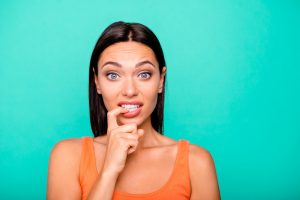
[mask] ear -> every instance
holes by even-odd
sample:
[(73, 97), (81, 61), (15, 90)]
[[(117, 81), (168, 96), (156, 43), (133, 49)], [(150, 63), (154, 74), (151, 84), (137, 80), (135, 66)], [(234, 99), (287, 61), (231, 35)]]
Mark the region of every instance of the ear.
[(94, 70), (94, 69), (93, 67), (94, 79), (97, 91), (98, 94), (101, 94), (100, 86), (97, 75), (96, 74)]
[(166, 67), (165, 66), (162, 68), (162, 72), (160, 76), (159, 90), (158, 93), (162, 93), (163, 89), (163, 85), (165, 78), (166, 71)]

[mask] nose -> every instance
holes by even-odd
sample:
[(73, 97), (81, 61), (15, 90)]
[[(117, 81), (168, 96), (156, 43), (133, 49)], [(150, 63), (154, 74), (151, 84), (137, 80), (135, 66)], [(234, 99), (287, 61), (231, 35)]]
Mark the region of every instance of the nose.
[(133, 78), (129, 78), (123, 83), (122, 94), (125, 96), (129, 97), (136, 96), (138, 92), (138, 91), (135, 84), (134, 80), (131, 79)]

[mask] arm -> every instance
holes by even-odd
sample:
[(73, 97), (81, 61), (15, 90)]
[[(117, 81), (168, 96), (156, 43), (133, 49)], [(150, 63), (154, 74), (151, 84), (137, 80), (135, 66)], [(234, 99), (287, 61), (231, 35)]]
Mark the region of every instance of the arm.
[(98, 199), (107, 200), (111, 200), (112, 198), (115, 186), (118, 176), (118, 174), (116, 173), (102, 172), (99, 176), (92, 188), (87, 199), (90, 200)]
[(103, 167), (101, 173), (98, 177), (89, 194), (88, 200), (99, 200), (97, 199), (106, 200), (111, 200), (112, 198), (116, 183), (119, 175), (123, 170), (125, 166), (127, 155), (132, 153), (136, 150), (138, 143), (138, 139), (142, 136), (144, 131), (141, 129), (138, 130), (136, 124), (128, 124), (121, 126), (118, 125), (117, 120), (117, 115), (129, 111), (121, 107), (115, 109), (108, 112), (108, 126), (107, 141), (105, 157)]
[(47, 194), (47, 200), (51, 200), (80, 199), (81, 197), (81, 190), (78, 179), (79, 173), (79, 168), (81, 147), (81, 142), (77, 139), (70, 139), (68, 140), (64, 140), (56, 144), (52, 150), (50, 155), (48, 171)]
[(191, 183), (192, 189), (191, 200), (197, 200), (201, 199), (210, 200), (220, 200), (220, 193), (217, 178), (216, 171), (213, 159), (210, 153), (205, 149), (195, 145), (190, 145), (190, 154), (189, 158), (190, 173)]
[[(71, 200), (81, 199), (81, 188), (79, 182), (79, 172), (81, 149), (81, 142), (76, 139), (69, 140), (64, 140), (56, 144), (52, 150), (50, 155), (48, 171), (47, 194), (47, 200), (66, 200), (73, 199)], [(118, 174), (118, 173), (109, 172), (106, 170), (100, 174), (92, 188), (87, 200), (99, 199), (106, 200), (111, 200)]]

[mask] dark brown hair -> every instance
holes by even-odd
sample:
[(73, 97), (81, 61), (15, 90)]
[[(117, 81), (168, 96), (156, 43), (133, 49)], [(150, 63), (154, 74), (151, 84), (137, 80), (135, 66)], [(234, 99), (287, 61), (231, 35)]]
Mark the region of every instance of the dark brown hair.
[[(104, 104), (103, 100), (102, 95), (97, 93), (94, 77), (94, 70), (96, 75), (98, 75), (98, 69), (97, 64), (101, 54), (106, 48), (113, 44), (120, 42), (128, 41), (132, 41), (139, 42), (150, 47), (153, 51), (159, 64), (159, 70), (162, 74), (162, 68), (166, 65), (163, 52), (159, 41), (153, 32), (147, 27), (139, 23), (127, 23), (120, 21), (112, 24), (107, 27), (103, 32), (99, 38), (93, 50), (90, 62), (89, 75), (89, 99), (90, 121), (92, 130), (95, 137), (106, 134), (107, 130), (107, 110)], [(154, 110), (151, 115), (151, 122), (154, 129), (159, 133), (163, 134), (163, 126), (164, 104), (165, 86), (166, 78), (166, 74), (165, 77), (162, 92), (158, 94), (157, 104)]]

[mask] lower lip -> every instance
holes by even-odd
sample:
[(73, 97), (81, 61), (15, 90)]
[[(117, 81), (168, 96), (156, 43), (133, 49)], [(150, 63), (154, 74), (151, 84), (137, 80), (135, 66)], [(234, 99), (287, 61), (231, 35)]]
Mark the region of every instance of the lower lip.
[(132, 111), (130, 111), (128, 112), (123, 114), (124, 117), (128, 118), (132, 118), (138, 116), (141, 111), (142, 107), (141, 105), (140, 107), (139, 107), (136, 109)]

